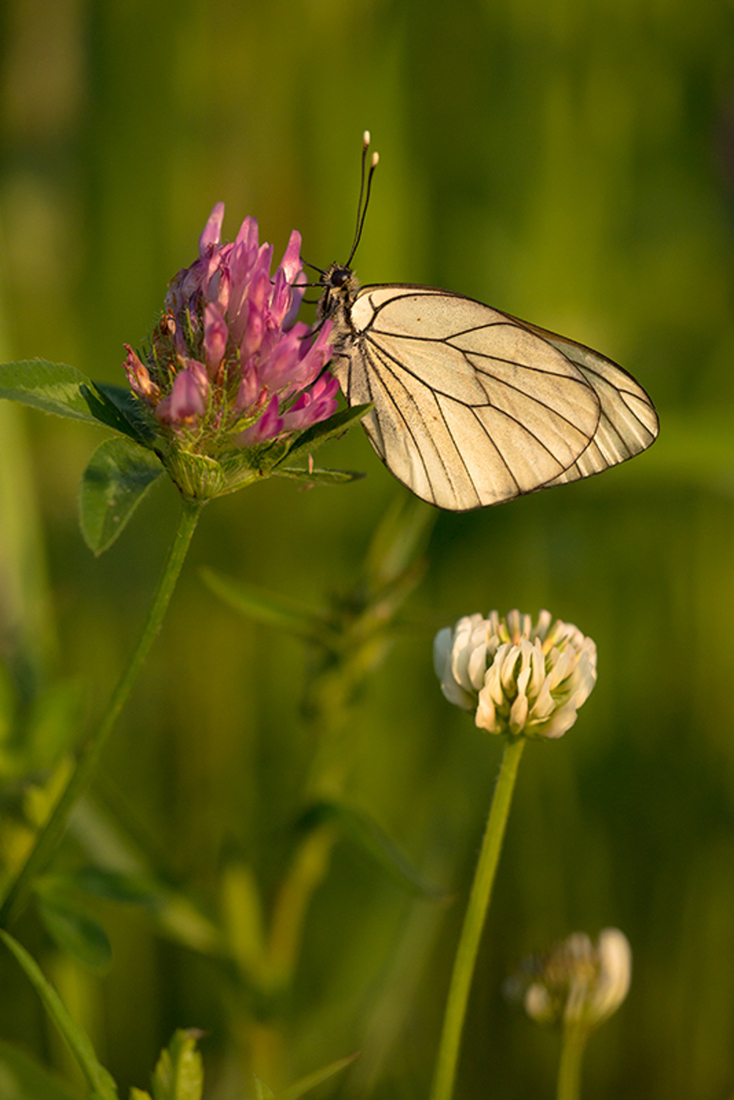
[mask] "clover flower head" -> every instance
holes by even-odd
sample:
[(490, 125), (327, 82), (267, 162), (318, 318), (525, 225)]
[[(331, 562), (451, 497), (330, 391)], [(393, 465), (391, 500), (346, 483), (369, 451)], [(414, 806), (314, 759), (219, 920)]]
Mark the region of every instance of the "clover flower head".
[(198, 259), (177, 274), (169, 285), (163, 314), (142, 357), (128, 346), (124, 367), (131, 387), (156, 429), (191, 453), (214, 455), (235, 447), (250, 447), (308, 427), (336, 412), (338, 383), (324, 367), (331, 356), (329, 321), (315, 335), (308, 325), (296, 321), (305, 283), (300, 256), (301, 235), (294, 230), (280, 264), (271, 278), (273, 246), (259, 243), (257, 220), (246, 217), (234, 242), (220, 243), (225, 204), (217, 202), (200, 237)]
[(591, 1030), (611, 1016), (626, 998), (631, 978), (631, 950), (627, 937), (617, 928), (607, 928), (601, 932), (595, 945), (585, 933), (576, 933), (554, 946), (546, 956), (533, 956), (525, 961), (518, 973), (506, 983), (505, 990), (510, 999), (522, 1000), (527, 1014), (538, 1022), (581, 1026)]
[(575, 722), (578, 709), (588, 697), (596, 682), (596, 645), (573, 625), (552, 619), (550, 612), (542, 610), (535, 624), (530, 615), (513, 610), (503, 619), (495, 610), (485, 619), (479, 613), (461, 618), (454, 627), (441, 630), (434, 640), (434, 666), (444, 694), (449, 701), (467, 710), (475, 710), (475, 724), (491, 733), (542, 739), (561, 737)]

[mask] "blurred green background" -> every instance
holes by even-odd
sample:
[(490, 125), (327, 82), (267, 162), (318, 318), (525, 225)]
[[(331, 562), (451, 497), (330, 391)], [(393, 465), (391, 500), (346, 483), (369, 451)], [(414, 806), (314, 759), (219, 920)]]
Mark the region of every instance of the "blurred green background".
[[(661, 414), (661, 438), (649, 453), (598, 478), (469, 515), (438, 514), (427, 549), (428, 572), (411, 598), (388, 659), (366, 682), (347, 731), (349, 801), (371, 815), (425, 875), (455, 894), (451, 907), (412, 897), (343, 839), (309, 912), (301, 961), (283, 1018), (286, 1081), (357, 1049), (364, 1057), (320, 1094), (405, 1099), (427, 1094), (449, 970), (501, 747), (442, 699), (431, 666), (432, 633), (466, 613), (549, 608), (597, 640), (599, 683), (572, 731), (560, 742), (526, 751), (470, 1008), (457, 1096), (550, 1097), (558, 1043), (503, 1001), (501, 982), (524, 956), (575, 930), (622, 927), (635, 953), (629, 1001), (589, 1044), (584, 1095), (601, 1098), (724, 1098), (734, 1093), (734, 630), (734, 352), (732, 234), (734, 203), (734, 10), (729, 0), (420, 0), (4, 0), (1, 10), (0, 359), (40, 356), (119, 384), (124, 341), (139, 345), (161, 306), (168, 278), (195, 258), (197, 237), (215, 200), (226, 201), (229, 239), (249, 212), (280, 255), (294, 226), (303, 232), (303, 257), (321, 266), (347, 256), (353, 231), (362, 129), (369, 127), (382, 159), (356, 268), (362, 281), (412, 281), (458, 290), (598, 348), (627, 367), (650, 392)], [(313, 752), (313, 732), (301, 709), (309, 665), (301, 642), (241, 617), (211, 596), (198, 573), (201, 565), (316, 605), (353, 588), (372, 534), (401, 489), (357, 430), (330, 447), (325, 462), (368, 472), (358, 484), (306, 492), (276, 479), (207, 507), (166, 625), (106, 754), (96, 796), (119, 790), (180, 881), (214, 912), (223, 854), (234, 847), (254, 866), (267, 907), (284, 868)], [(0, 409), (0, 607), (3, 655), (29, 691), (61, 677), (82, 684), (85, 729), (101, 711), (139, 631), (178, 513), (173, 489), (157, 485), (112, 551), (95, 561), (77, 533), (77, 481), (99, 436), (84, 427), (3, 405)], [(97, 910), (113, 941), (113, 966), (100, 976), (56, 950), (30, 914), (15, 931), (35, 951), (122, 1086), (146, 1086), (157, 1052), (176, 1026), (202, 1027), (209, 1096), (229, 1100), (249, 1087), (234, 1055), (238, 1012), (212, 959), (163, 937), (150, 912), (107, 903)], [(67, 1061), (15, 961), (0, 956), (0, 1035), (69, 1077)], [(61, 855), (70, 866), (84, 858), (78, 828)]]

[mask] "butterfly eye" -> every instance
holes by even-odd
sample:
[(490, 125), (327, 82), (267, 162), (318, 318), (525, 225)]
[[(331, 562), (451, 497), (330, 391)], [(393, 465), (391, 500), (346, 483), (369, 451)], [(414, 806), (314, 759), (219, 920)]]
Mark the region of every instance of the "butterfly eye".
[(330, 283), (332, 287), (338, 288), (344, 285), (352, 274), (348, 268), (338, 268), (331, 274)]

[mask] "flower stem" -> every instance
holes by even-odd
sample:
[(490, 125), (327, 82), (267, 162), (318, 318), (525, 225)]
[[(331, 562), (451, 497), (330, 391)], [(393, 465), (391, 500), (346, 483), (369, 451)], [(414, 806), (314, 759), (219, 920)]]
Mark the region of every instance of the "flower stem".
[(580, 1078), (582, 1058), (588, 1036), (588, 1029), (580, 1025), (567, 1024), (563, 1029), (563, 1035), (562, 1048), (558, 1079), (557, 1100), (579, 1100), (580, 1092)]
[(203, 504), (184, 499), (179, 524), (145, 624), (129, 663), (118, 683), (99, 725), (78, 750), (74, 769), (64, 790), (39, 835), (27, 859), (10, 889), (0, 910), (0, 926), (5, 927), (19, 914), (27, 901), (35, 877), (43, 871), (64, 835), (69, 816), (79, 799), (85, 794), (106, 741), (129, 695), (164, 617), (189, 547)]
[(525, 738), (507, 739), (494, 793), (454, 965), (444, 1018), (443, 1030), (435, 1068), (430, 1100), (451, 1100), (456, 1073), (461, 1036), (476, 959), (499, 857), (520, 758), (525, 745)]

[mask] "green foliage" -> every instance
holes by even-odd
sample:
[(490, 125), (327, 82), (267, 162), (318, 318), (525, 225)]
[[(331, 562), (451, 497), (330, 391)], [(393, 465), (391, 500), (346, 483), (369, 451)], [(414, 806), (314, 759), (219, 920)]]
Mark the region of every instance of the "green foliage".
[(7, 779), (17, 779), (35, 773), (42, 773), (55, 766), (64, 751), (70, 747), (78, 732), (82, 711), (82, 690), (77, 682), (60, 682), (50, 685), (25, 705), (6, 669), (1, 669), (0, 677), (0, 775)]
[(305, 640), (317, 642), (328, 648), (335, 648), (338, 643), (338, 634), (330, 623), (328, 612), (309, 608), (296, 599), (279, 593), (265, 591), (247, 583), (223, 576), (206, 567), (202, 572), (202, 578), (210, 589), (225, 602), (248, 617), (262, 623), (277, 627)]
[(84, 474), (80, 490), (80, 520), (83, 535), (88, 546), (98, 555), (115, 541), (147, 490), (162, 472), (160, 461), (143, 447), (152, 446), (153, 436), (140, 415), (138, 404), (130, 392), (107, 384), (97, 385), (76, 369), (65, 365), (34, 360), (0, 365), (0, 397), (18, 401), (49, 413), (102, 425), (130, 438), (107, 440), (97, 449)]
[(360, 479), (362, 474), (338, 470), (304, 468), (291, 465), (355, 425), (370, 408), (369, 404), (348, 409), (295, 435), (253, 453), (234, 449), (219, 458), (180, 450), (174, 445), (156, 437), (142, 416), (139, 403), (128, 389), (105, 383), (94, 383), (73, 367), (35, 360), (0, 365), (0, 398), (14, 400), (51, 413), (106, 426), (129, 438), (105, 440), (96, 450), (83, 475), (79, 495), (81, 531), (88, 546), (97, 556), (109, 548), (116, 540), (153, 482), (163, 473), (162, 462), (187, 500), (202, 501), (237, 491), (258, 480), (274, 473), (309, 484), (337, 485)]
[(62, 875), (55, 876), (57, 881), (89, 895), (108, 899), (121, 904), (135, 904), (152, 907), (161, 903), (161, 885), (156, 883), (152, 878), (147, 878), (140, 874), (112, 871), (97, 865), (88, 865), (77, 868)]
[(448, 900), (448, 894), (439, 887), (426, 881), (410, 863), (374, 820), (365, 812), (341, 802), (323, 800), (308, 808), (298, 824), (303, 829), (313, 829), (328, 822), (335, 822), (341, 830), (357, 848), (398, 883), (411, 892), (423, 897), (435, 900)]
[(153, 1076), (153, 1100), (200, 1100), (203, 1086), (203, 1069), (201, 1057), (195, 1046), (202, 1033), (192, 1029), (187, 1031), (177, 1030), (168, 1048), (162, 1051)]
[(21, 1051), (4, 1042), (0, 1042), (0, 1078), (2, 1093), (7, 1100), (80, 1100), (79, 1094), (69, 1088)]
[[(339, 1073), (350, 1065), (359, 1055), (354, 1054), (338, 1060), (302, 1078), (293, 1084), (275, 1094), (269, 1093), (276, 1096), (276, 1100), (296, 1100), (333, 1076)], [(263, 1092), (263, 1100), (267, 1100), (269, 1089)], [(258, 1081), (258, 1086), (262, 1089), (262, 1083)]]
[(126, 440), (114, 439), (105, 440), (95, 452), (84, 473), (80, 488), (80, 525), (85, 542), (95, 554), (100, 554), (116, 540), (146, 493), (163, 472), (160, 461), (150, 452)]
[[(201, 1100), (203, 1085), (203, 1067), (200, 1055), (195, 1044), (202, 1034), (195, 1029), (177, 1030), (167, 1049), (163, 1049), (153, 1076), (152, 1100)], [(276, 1094), (260, 1078), (255, 1078), (255, 1095), (258, 1100), (296, 1100), (348, 1066), (357, 1056), (353, 1055), (334, 1062), (308, 1075)], [(132, 1087), (129, 1100), (151, 1100), (150, 1094)]]
[(115, 1083), (107, 1071), (98, 1061), (87, 1035), (72, 1019), (53, 986), (49, 983), (32, 957), (19, 942), (7, 933), (0, 930), (0, 938), (19, 963), (42, 1002), (47, 1013), (65, 1040), (81, 1068), (90, 1087), (92, 1100), (116, 1100), (118, 1094)]
[(142, 440), (131, 399), (125, 402), (120, 399), (118, 387), (99, 387), (77, 369), (62, 364), (36, 360), (0, 364), (0, 397), (20, 402), (56, 415), (104, 425), (132, 438)]
[(64, 899), (59, 899), (41, 890), (39, 897), (38, 908), (44, 926), (58, 946), (93, 968), (102, 971), (108, 969), (112, 958), (109, 940), (103, 928), (86, 914)]
[(44, 878), (53, 888), (77, 898), (85, 908), (93, 908), (99, 899), (144, 909), (150, 914), (162, 936), (192, 951), (220, 958), (224, 952), (222, 933), (198, 898), (159, 866), (162, 861), (156, 854), (149, 837), (143, 838), (142, 846), (135, 838), (135, 822), (126, 822), (127, 809), (120, 808), (117, 813), (86, 803), (75, 814), (83, 823), (76, 831), (81, 846), (94, 861)]

